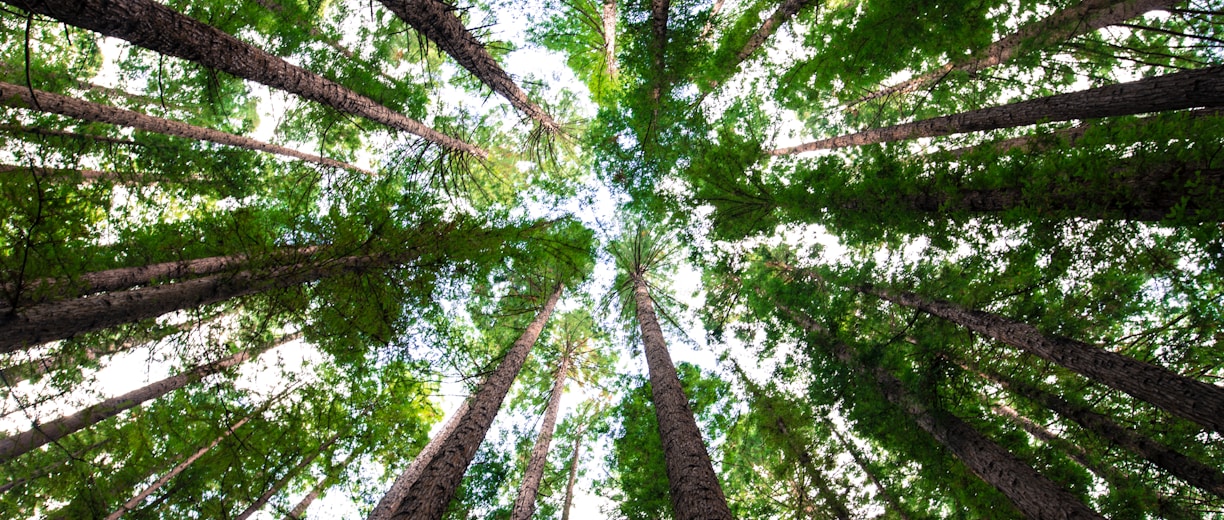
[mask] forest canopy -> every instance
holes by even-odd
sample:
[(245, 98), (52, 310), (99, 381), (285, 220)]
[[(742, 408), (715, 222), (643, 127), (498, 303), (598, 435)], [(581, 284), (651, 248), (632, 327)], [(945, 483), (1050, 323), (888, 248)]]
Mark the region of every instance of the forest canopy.
[(1224, 519), (1224, 3), (1219, 0), (748, 0), (314, 1), (0, 0), (0, 518), (29, 518), (702, 519)]

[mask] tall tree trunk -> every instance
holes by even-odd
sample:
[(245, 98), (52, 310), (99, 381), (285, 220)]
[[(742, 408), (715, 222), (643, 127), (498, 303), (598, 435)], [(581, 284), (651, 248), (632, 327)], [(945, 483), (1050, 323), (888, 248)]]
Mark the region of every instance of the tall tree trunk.
[(88, 169), (55, 168), (37, 167), (32, 167), (4, 164), (0, 164), (0, 174), (11, 174), (30, 173), (40, 177), (66, 181), (70, 180), (79, 179), (86, 181), (91, 181), (105, 179), (115, 179), (119, 176), (113, 172)]
[(1084, 0), (1077, 4), (1055, 12), (1044, 18), (1022, 26), (1015, 32), (991, 44), (986, 50), (960, 62), (950, 62), (935, 70), (900, 83), (865, 95), (848, 104), (852, 106), (885, 96), (911, 92), (935, 84), (954, 71), (961, 71), (971, 74), (1007, 62), (1024, 49), (1038, 49), (1132, 19), (1152, 10), (1165, 9), (1177, 4), (1180, 0)]
[(447, 437), (435, 456), (429, 462), (408, 491), (391, 518), (395, 519), (438, 520), (443, 516), (463, 477), (501, 406), (503, 401), (561, 295), (562, 287), (558, 284), (537, 315), (507, 353), (499, 365), (470, 400), (468, 409), (451, 436)]
[(388, 520), (400, 506), (413, 484), (418, 480), (428, 464), (433, 460), (467, 415), (470, 407), (470, 397), (462, 403), (443, 426), (417, 455), (407, 469), (396, 479), (392, 485), (369, 515), (368, 520)]
[(734, 62), (728, 65), (728, 69), (724, 73), (724, 78), (732, 73), (757, 50), (761, 47), (776, 30), (791, 19), (802, 9), (819, 1), (820, 0), (783, 0), (776, 10), (765, 20), (736, 53)]
[(536, 499), (547, 461), (547, 457), (554, 430), (574, 346), (568, 345), (554, 374), (552, 390), (540, 428), (522, 481), (510, 515), (511, 520), (529, 520), (534, 513)]
[(925, 120), (878, 128), (769, 151), (769, 155), (788, 155), (824, 149), (830, 149), (960, 133), (1010, 128), (1048, 122), (1088, 119), (1192, 108), (1224, 106), (1224, 66), (1214, 66), (1084, 90), (1079, 92), (1061, 94)]
[(280, 492), (287, 484), (329, 448), (341, 437), (341, 433), (337, 433), (313, 451), (295, 466), (289, 470), (268, 489), (254, 502), (236, 516), (234, 520), (247, 520), (266, 505), (275, 494)]
[(699, 36), (699, 41), (705, 41), (712, 32), (713, 26), (715, 20), (721, 12), (725, 4), (725, 0), (715, 0), (710, 10), (708, 20), (703, 26), (702, 30)]
[(26, 108), (48, 113), (53, 113), (86, 121), (99, 122), (198, 141), (204, 141), (290, 157), (330, 167), (341, 168), (364, 173), (370, 172), (352, 165), (241, 136), (151, 116), (132, 111), (72, 98), (44, 91), (33, 91), (21, 86), (0, 82), (0, 104), (11, 107)]
[(1059, 486), (956, 416), (929, 406), (909, 393), (901, 381), (883, 368), (864, 365), (852, 348), (831, 337), (826, 329), (809, 318), (781, 305), (777, 306), (789, 316), (808, 334), (828, 339), (827, 343), (834, 357), (874, 383), (887, 400), (906, 412), (920, 427), (938, 441), (980, 478), (1000, 491), (1026, 516), (1036, 520), (1105, 519), (1065, 489)]
[(547, 112), (530, 100), (527, 96), (494, 59), (454, 13), (455, 8), (439, 0), (380, 0), (381, 3), (414, 29), (429, 39), (482, 82), (511, 103), (517, 109), (538, 123), (542, 128), (551, 133), (560, 132), (560, 127)]
[(15, 134), (31, 134), (46, 137), (51, 137), (75, 140), (83, 140), (101, 143), (112, 144), (138, 146), (146, 146), (148, 145), (128, 139), (116, 138), (98, 135), (80, 133), (44, 128), (36, 126), (31, 126), (0, 124), (0, 131)]
[(946, 301), (928, 299), (908, 291), (896, 291), (865, 284), (853, 288), (862, 293), (872, 295), (896, 304), (934, 315), (1064, 367), (1097, 382), (1153, 404), (1168, 412), (1192, 421), (1210, 430), (1224, 433), (1224, 388), (1183, 376), (1172, 371), (1079, 341), (1043, 333), (1035, 327), (988, 312), (968, 309)]
[(354, 449), (344, 460), (334, 466), (317, 485), (313, 487), (309, 493), (286, 515), (285, 520), (302, 520), (308, 507), (327, 489), (334, 484), (345, 470), (361, 453), (361, 449)]
[(971, 372), (975, 373), (1009, 391), (1040, 404), (1098, 436), (1126, 449), (1191, 485), (1210, 493), (1224, 497), (1224, 472), (1193, 459), (1129, 428), (1124, 427), (1105, 415), (1092, 411), (1089, 407), (1073, 403), (1040, 388), (966, 362), (961, 362), (962, 367)]
[(895, 514), (903, 520), (910, 520), (909, 514), (895, 494), (890, 491), (872, 468), (864, 455), (852, 442), (845, 438), (833, 423), (826, 418), (821, 419), (825, 427), (831, 431), (838, 441), (847, 451), (855, 462), (876, 488), (878, 493), (882, 496)]
[(647, 362), (654, 406), (662, 442), (671, 501), (677, 520), (707, 520), (728, 519), (732, 517), (688, 401), (683, 391), (656, 317), (648, 287), (641, 273), (630, 273), (633, 284), (636, 312)]
[(613, 81), (619, 76), (619, 67), (616, 55), (616, 46), (617, 32), (616, 28), (618, 15), (617, 0), (603, 0), (601, 17), (602, 25), (602, 33), (604, 44), (604, 54), (607, 73)]
[(449, 149), (485, 158), (487, 152), (470, 144), (440, 133), (345, 87), (245, 43), (215, 28), (188, 17), (152, 0), (2, 0), (7, 3), (34, 13), (46, 15), (65, 23), (128, 41), (133, 44), (167, 55), (178, 57), (320, 103), (342, 112), (363, 117), (418, 136)]
[(574, 494), (580, 460), (581, 441), (585, 432), (585, 425), (579, 428), (575, 434), (573, 446), (573, 452), (569, 466), (569, 474), (566, 487), (566, 491), (563, 503), (561, 520), (569, 520)]
[(70, 434), (93, 425), (143, 403), (158, 398), (192, 383), (235, 366), (279, 345), (297, 339), (301, 334), (293, 334), (256, 349), (242, 351), (217, 361), (196, 366), (186, 372), (172, 376), (116, 397), (111, 398), (72, 414), (41, 424), (37, 424), (31, 429), (0, 440), (0, 463), (7, 462), (34, 449), (56, 441)]

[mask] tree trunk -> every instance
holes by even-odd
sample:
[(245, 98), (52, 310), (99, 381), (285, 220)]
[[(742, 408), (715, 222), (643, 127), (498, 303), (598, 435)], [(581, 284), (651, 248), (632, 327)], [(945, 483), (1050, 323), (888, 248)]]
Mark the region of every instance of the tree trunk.
[(333, 467), (323, 479), (315, 486), (311, 490), (290, 512), (286, 514), (285, 520), (302, 520), (308, 507), (329, 487), (335, 482), (344, 471), (360, 454), (361, 450), (355, 449), (342, 461)]
[(617, 0), (603, 0), (602, 12), (601, 16), (604, 45), (604, 53), (607, 73), (612, 80), (617, 79), (619, 72), (619, 68), (616, 56), (616, 41), (617, 37), (616, 26), (618, 15)]
[(135, 45), (167, 55), (178, 57), (320, 103), (342, 112), (363, 117), (402, 131), (408, 132), (449, 149), (485, 158), (487, 152), (470, 144), (442, 134), (345, 87), (245, 43), (215, 28), (190, 18), (152, 0), (2, 0), (27, 11), (49, 16), (65, 23), (128, 41)]
[(675, 516), (679, 520), (705, 520), (728, 519), (732, 517), (688, 401), (682, 389), (654, 311), (653, 304), (646, 282), (640, 273), (631, 273), (638, 320), (648, 367), (652, 396), (662, 442), (671, 499)]
[(576, 432), (573, 445), (573, 454), (570, 461), (569, 473), (564, 500), (562, 508), (562, 515), (561, 520), (569, 520), (574, 494), (575, 487), (580, 459), (581, 441), (585, 430), (585, 426)]
[(560, 132), (560, 127), (547, 112), (530, 100), (514, 81), (497, 63), (482, 45), (453, 12), (455, 8), (439, 0), (380, 0), (381, 3), (414, 29), (430, 40), (481, 81), (550, 133)]
[(1149, 11), (1169, 8), (1180, 0), (1084, 0), (1078, 4), (1055, 12), (1043, 19), (1024, 25), (1015, 32), (993, 43), (984, 51), (967, 60), (945, 64), (938, 69), (903, 82), (865, 95), (848, 104), (852, 106), (885, 96), (910, 92), (935, 84), (954, 71), (961, 71), (971, 74), (1007, 62), (1024, 49), (1038, 49), (1138, 17)]
[(143, 403), (160, 397), (210, 375), (222, 372), (277, 346), (297, 339), (301, 334), (293, 334), (257, 349), (241, 351), (220, 360), (196, 366), (186, 372), (161, 380), (119, 396), (108, 399), (73, 414), (40, 424), (35, 424), (33, 428), (0, 440), (0, 463), (8, 462), (25, 453), (93, 425)]
[(1224, 65), (1204, 68), (1051, 96), (930, 119), (863, 131), (770, 151), (769, 155), (788, 155), (812, 151), (970, 132), (1010, 128), (1048, 122), (1088, 119), (1192, 108), (1224, 106)]
[(938, 409), (933, 409), (910, 394), (901, 381), (883, 368), (864, 365), (851, 347), (829, 336), (828, 331), (814, 321), (778, 304), (807, 334), (826, 337), (834, 357), (874, 383), (887, 400), (906, 412), (921, 428), (933, 437), (980, 478), (1000, 491), (1026, 516), (1036, 520), (1105, 519), (1065, 489), (1059, 486), (957, 417)]
[(367, 520), (388, 520), (400, 506), (412, 485), (419, 479), (427, 464), (435, 458), (445, 443), (454, 433), (469, 412), (470, 398), (464, 401), (443, 426), (417, 455), (409, 466), (395, 481), (370, 514)]
[(734, 62), (728, 66), (729, 72), (724, 74), (729, 76), (743, 62), (765, 43), (779, 27), (790, 20), (802, 9), (817, 2), (819, 0), (784, 0), (781, 4), (758, 28), (749, 38), (736, 54)]
[(871, 468), (863, 453), (850, 441), (844, 437), (831, 421), (826, 418), (822, 418), (825, 427), (831, 431), (838, 441), (847, 451), (855, 462), (877, 489), (877, 492), (881, 495), (891, 508), (891, 510), (903, 520), (910, 520), (908, 513), (897, 497), (888, 489), (877, 475)]
[(510, 516), (511, 520), (529, 520), (535, 512), (535, 502), (547, 462), (547, 457), (554, 430), (573, 350), (573, 345), (568, 345), (555, 372), (552, 390), (540, 428)]
[(6, 106), (31, 109), (48, 113), (53, 113), (86, 121), (99, 122), (198, 141), (204, 141), (290, 157), (330, 167), (341, 168), (364, 173), (370, 172), (352, 165), (241, 136), (151, 116), (132, 111), (76, 99), (52, 93), (34, 90), (32, 96), (30, 89), (21, 86), (0, 82), (0, 103)]
[(318, 456), (322, 454), (341, 437), (341, 433), (337, 433), (312, 452), (295, 466), (289, 470), (255, 501), (238, 515), (234, 520), (247, 520), (269, 502), (272, 497), (283, 489), (291, 480), (312, 463)]
[(558, 284), (537, 315), (507, 353), (497, 368), (481, 386), (477, 394), (470, 399), (470, 406), (451, 436), (445, 439), (444, 443), (410, 488), (391, 518), (396, 519), (438, 520), (443, 516), (463, 477), (501, 406), (504, 399), (561, 295), (562, 287)]
[(715, 20), (722, 10), (726, 0), (715, 0), (710, 10), (708, 20), (703, 26), (702, 30), (699, 36), (699, 41), (704, 41), (711, 34)]
[(115, 179), (119, 176), (113, 172), (85, 169), (54, 168), (38, 167), (30, 167), (4, 164), (0, 164), (0, 174), (30, 173), (42, 177), (58, 180), (69, 180), (80, 179), (86, 181), (91, 181), (103, 179)]
[(1160, 367), (1072, 339), (1042, 333), (1033, 326), (984, 311), (972, 310), (941, 300), (930, 300), (911, 292), (890, 290), (866, 284), (854, 288), (860, 292), (872, 295), (896, 304), (921, 311), (947, 320), (1057, 364), (1107, 386), (1153, 404), (1173, 414), (1190, 420), (1210, 430), (1224, 433), (1224, 388), (1189, 378)]
[(57, 468), (69, 462), (79, 460), (87, 453), (100, 446), (109, 443), (112, 439), (108, 438), (92, 444), (80, 450), (71, 453), (66, 457), (57, 461), (38, 468), (33, 472), (24, 477), (14, 479), (0, 486), (0, 494), (31, 481), (41, 478), (51, 473)]
[(1035, 386), (962, 362), (963, 368), (999, 385), (1009, 391), (1040, 404), (1098, 436), (1126, 449), (1191, 485), (1210, 493), (1224, 497), (1224, 472), (1200, 462), (1117, 423), (1107, 416), (1093, 411), (1089, 407), (1073, 403)]

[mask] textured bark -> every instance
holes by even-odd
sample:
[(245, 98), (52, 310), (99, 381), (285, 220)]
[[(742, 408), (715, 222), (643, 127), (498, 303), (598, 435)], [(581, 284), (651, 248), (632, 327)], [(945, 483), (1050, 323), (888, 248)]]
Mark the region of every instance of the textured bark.
[(1203, 107), (1224, 107), (1224, 65), (1204, 68), (1051, 96), (925, 120), (868, 130), (770, 151), (769, 155), (787, 155), (812, 151), (970, 132), (1019, 127), (1038, 123), (1098, 118)]
[(332, 467), (325, 477), (317, 484), (310, 491), (290, 512), (286, 514), (285, 520), (301, 520), (304, 516), (306, 511), (313, 502), (327, 489), (334, 484), (347, 467), (360, 455), (361, 450), (353, 450), (344, 460)]
[(442, 134), (347, 88), (243, 42), (217, 29), (183, 15), (152, 0), (3, 0), (7, 3), (34, 13), (46, 15), (68, 24), (99, 32), (163, 54), (184, 59), (320, 103), (342, 112), (363, 117), (402, 131), (408, 132), (449, 149), (485, 158), (488, 153), (470, 144)]
[(116, 397), (111, 398), (72, 414), (41, 424), (37, 424), (31, 429), (0, 440), (0, 463), (7, 462), (25, 453), (107, 419), (150, 400), (158, 398), (192, 383), (240, 364), (275, 346), (297, 339), (300, 335), (294, 334), (255, 350), (242, 351), (217, 361), (199, 365), (183, 373), (172, 376)]
[(651, 31), (653, 38), (651, 44), (651, 55), (655, 73), (657, 77), (656, 83), (650, 94), (651, 103), (655, 106), (651, 121), (652, 126), (657, 117), (658, 111), (657, 105), (668, 82), (666, 72), (666, 49), (668, 41), (667, 25), (669, 16), (670, 0), (650, 0), (651, 12)]
[(616, 24), (618, 15), (617, 0), (603, 0), (601, 19), (603, 28), (602, 33), (604, 44), (604, 53), (607, 72), (610, 78), (614, 80), (618, 77), (619, 69), (618, 62), (616, 56), (616, 41), (617, 37)]
[(966, 369), (976, 373), (1009, 391), (1038, 403), (1100, 437), (1126, 449), (1159, 467), (1186, 483), (1218, 496), (1224, 496), (1224, 473), (1119, 424), (1107, 416), (1093, 411), (1089, 407), (1073, 403), (1035, 386), (977, 367), (965, 366)]
[(1224, 388), (1183, 376), (1167, 369), (1075, 340), (1043, 333), (1031, 325), (1015, 321), (993, 313), (968, 309), (946, 301), (928, 299), (911, 292), (890, 290), (869, 285), (856, 286), (857, 291), (942, 318), (1062, 366), (1095, 381), (1155, 405), (1168, 412), (1195, 422), (1207, 429), (1224, 433)]
[(550, 132), (558, 132), (560, 127), (547, 112), (530, 100), (525, 93), (497, 63), (482, 45), (453, 12), (455, 8), (439, 0), (379, 0), (382, 4), (413, 28), (434, 43), (487, 86), (507, 100), (516, 108)]
[(814, 4), (820, 0), (784, 0), (781, 4), (758, 28), (749, 38), (736, 54), (734, 63), (728, 68), (733, 72), (744, 61), (763, 45), (781, 25), (787, 22), (796, 15), (799, 11), (808, 6)]
[(395, 519), (438, 520), (443, 516), (461, 481), (519, 372), (561, 295), (562, 287), (558, 285), (530, 324), (506, 354), (500, 364), (481, 386), (479, 390), (469, 401), (469, 408), (463, 416), (452, 435), (447, 437), (435, 456), (426, 465), (420, 476), (412, 484), (391, 518)]
[(417, 455), (407, 469), (399, 476), (372, 511), (367, 520), (387, 520), (399, 507), (411, 487), (420, 477), (426, 466), (439, 452), (446, 441), (450, 438), (466, 416), (469, 410), (470, 399), (464, 401), (440, 430)]
[[(1037, 520), (1105, 519), (1065, 489), (1059, 486), (957, 417), (941, 410), (932, 408), (909, 393), (900, 380), (882, 368), (865, 366), (851, 347), (829, 337), (827, 344), (836, 358), (875, 383), (886, 399), (904, 411), (925, 431), (938, 441), (980, 478), (1002, 492), (1027, 517)], [(779, 305), (804, 331), (815, 336), (828, 337), (827, 330), (809, 318)]]
[(833, 434), (876, 488), (878, 492), (888, 504), (891, 511), (903, 520), (911, 520), (906, 509), (899, 500), (883, 483), (876, 473), (871, 468), (866, 458), (853, 443), (844, 437), (832, 422), (827, 419), (821, 420)]
[(579, 429), (575, 435), (573, 446), (573, 452), (569, 466), (569, 473), (562, 510), (561, 520), (569, 520), (574, 494), (575, 487), (580, 459), (581, 442), (585, 430), (585, 426)]
[(164, 475), (123, 504), (114, 512), (107, 516), (105, 520), (117, 520), (127, 512), (135, 509), (148, 497), (154, 493), (176, 476), (184, 471), (197, 460), (202, 457), (231, 435), (240, 427), (248, 422), (254, 415), (243, 418), (227, 428), (225, 432), (210, 443), (193, 454), (178, 464)]
[(688, 401), (682, 389), (654, 311), (652, 300), (645, 280), (640, 273), (631, 273), (637, 317), (648, 367), (653, 402), (658, 422), (669, 483), (670, 498), (676, 520), (704, 520), (731, 519), (732, 517)]
[(272, 497), (279, 492), (293, 479), (336, 442), (342, 434), (337, 433), (322, 444), (281, 477), (254, 502), (236, 516), (234, 520), (247, 520), (269, 502)]
[(555, 372), (549, 401), (516, 498), (511, 510), (510, 520), (529, 520), (535, 512), (535, 502), (547, 462), (547, 457), (555, 426), (573, 350), (572, 345), (563, 355)]
[(12, 107), (27, 108), (93, 122), (99, 122), (198, 141), (204, 141), (290, 157), (326, 166), (347, 169), (364, 173), (369, 172), (352, 165), (241, 136), (151, 116), (132, 111), (76, 99), (52, 93), (35, 90), (33, 96), (28, 88), (0, 81), (0, 104)]
[(1057, 11), (1043, 19), (1026, 24), (1013, 33), (993, 43), (984, 51), (967, 60), (948, 63), (935, 70), (895, 85), (871, 93), (854, 100), (850, 106), (886, 96), (910, 92), (935, 84), (954, 71), (961, 71), (971, 74), (1007, 62), (1022, 51), (1028, 49), (1039, 49), (1137, 17), (1149, 11), (1170, 8), (1180, 0), (1084, 0), (1076, 5)]

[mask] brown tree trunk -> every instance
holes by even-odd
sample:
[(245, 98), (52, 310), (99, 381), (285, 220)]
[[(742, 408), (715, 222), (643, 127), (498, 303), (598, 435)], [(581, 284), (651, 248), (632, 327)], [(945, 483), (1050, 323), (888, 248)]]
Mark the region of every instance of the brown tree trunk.
[(469, 401), (470, 406), (452, 435), (445, 439), (444, 443), (410, 488), (391, 519), (438, 520), (443, 516), (461, 481), (502, 404), (504, 399), (561, 295), (562, 287), (558, 284), (537, 315), (507, 353), (497, 368), (481, 386), (478, 392)]
[(825, 427), (831, 431), (838, 441), (847, 451), (855, 462), (876, 488), (878, 492), (888, 504), (893, 512), (903, 520), (910, 520), (907, 511), (896, 496), (887, 488), (875, 472), (871, 468), (866, 458), (853, 443), (844, 437), (832, 422), (826, 418), (822, 418)]
[(678, 520), (704, 520), (731, 519), (732, 517), (688, 401), (682, 389), (654, 311), (653, 304), (646, 281), (640, 273), (630, 273), (633, 283), (636, 312), (648, 367), (652, 396), (659, 427), (669, 483), (670, 498), (675, 516)]
[(581, 441), (585, 430), (585, 426), (576, 431), (573, 446), (573, 452), (569, 466), (569, 474), (566, 488), (566, 492), (563, 503), (561, 520), (569, 520), (577, 477), (580, 459)]
[(289, 470), (268, 489), (253, 503), (235, 517), (235, 520), (247, 520), (269, 502), (274, 495), (282, 490), (288, 483), (313, 462), (316, 458), (322, 454), (341, 437), (341, 433), (337, 433), (313, 451), (295, 466)]
[(1119, 424), (1107, 416), (1093, 411), (1086, 406), (1075, 404), (1040, 388), (963, 362), (964, 369), (976, 373), (1009, 391), (1038, 403), (1096, 435), (1128, 450), (1187, 483), (1207, 492), (1224, 497), (1224, 472), (1197, 461), (1152, 439)]
[(947, 301), (927, 299), (911, 292), (890, 290), (866, 284), (854, 288), (860, 292), (942, 318), (1062, 366), (1095, 381), (1155, 405), (1169, 412), (1197, 423), (1207, 429), (1224, 433), (1224, 388), (1189, 378), (1160, 367), (1072, 339), (1042, 333), (1033, 326), (992, 313), (964, 308)]
[(767, 41), (778, 28), (795, 16), (798, 12), (806, 7), (815, 3), (820, 0), (783, 0), (781, 4), (758, 28), (749, 38), (736, 54), (734, 62), (727, 69), (732, 72)]
[(715, 20), (721, 12), (725, 4), (725, 0), (715, 0), (709, 12), (709, 18), (703, 26), (702, 30), (699, 36), (699, 40), (704, 41), (711, 34)]
[(86, 181), (91, 181), (103, 179), (115, 179), (119, 177), (116, 173), (97, 170), (85, 169), (54, 168), (38, 167), (29, 167), (13, 165), (0, 164), (0, 174), (30, 173), (40, 177), (66, 181), (71, 180), (80, 179)]
[(368, 520), (388, 520), (399, 507), (411, 487), (420, 477), (426, 466), (439, 452), (445, 443), (454, 433), (469, 412), (470, 398), (464, 401), (443, 426), (417, 455), (407, 469), (396, 479), (392, 485), (369, 515)]
[(33, 428), (0, 440), (0, 463), (8, 462), (25, 453), (93, 425), (143, 403), (158, 398), (192, 383), (235, 366), (281, 344), (297, 339), (301, 335), (293, 334), (257, 349), (242, 351), (217, 361), (196, 366), (186, 372), (161, 380), (119, 396), (108, 399), (73, 414), (40, 424), (35, 424)]
[(618, 77), (619, 71), (618, 62), (616, 56), (616, 45), (617, 33), (616, 28), (618, 15), (617, 0), (603, 0), (601, 17), (605, 60), (607, 72), (610, 78), (614, 80)]
[(957, 417), (941, 410), (932, 408), (909, 393), (901, 381), (883, 368), (864, 365), (851, 347), (830, 337), (827, 330), (809, 318), (778, 304), (807, 334), (825, 337), (834, 357), (874, 382), (886, 399), (904, 411), (925, 431), (943, 445), (981, 479), (998, 489), (1027, 517), (1038, 520), (1105, 519), (1065, 489), (1059, 486)]
[(301, 520), (304, 516), (307, 509), (326, 489), (335, 483), (344, 471), (361, 453), (361, 449), (354, 449), (344, 460), (332, 467), (325, 477), (315, 486), (311, 490), (290, 512), (286, 514), (285, 520)]
[(547, 462), (547, 457), (560, 406), (573, 349), (573, 345), (568, 345), (555, 372), (552, 390), (536, 440), (515, 501), (511, 510), (510, 520), (529, 520), (535, 512), (535, 502)]
[(352, 165), (241, 136), (151, 116), (132, 111), (89, 102), (51, 93), (35, 90), (32, 96), (30, 89), (21, 86), (0, 82), (0, 103), (6, 106), (31, 109), (93, 122), (99, 122), (198, 141), (204, 141), (290, 157), (330, 167), (341, 168), (364, 173), (372, 173)]
[(1083, 91), (1057, 95), (919, 121), (878, 128), (769, 151), (769, 155), (787, 155), (819, 150), (872, 144), (926, 137), (934, 137), (960, 133), (1010, 128), (1048, 122), (1098, 118), (1193, 108), (1224, 106), (1224, 65), (1204, 68), (1089, 89)]
[(434, 43), (487, 86), (507, 100), (517, 109), (538, 123), (542, 128), (551, 133), (560, 132), (560, 127), (547, 112), (530, 100), (527, 96), (500, 66), (453, 12), (455, 8), (439, 0), (379, 0), (382, 4), (413, 28)]
[(418, 136), (449, 149), (485, 158), (487, 152), (470, 144), (442, 134), (345, 87), (245, 43), (217, 29), (183, 15), (152, 0), (3, 0), (8, 3), (28, 11), (49, 16), (65, 23), (128, 41), (133, 44), (164, 54), (184, 59), (280, 90), (287, 91), (345, 113), (357, 115)]
[(984, 51), (967, 60), (945, 64), (938, 69), (903, 82), (865, 95), (850, 103), (851, 106), (889, 95), (911, 92), (935, 84), (954, 71), (961, 71), (971, 74), (1007, 62), (1024, 49), (1038, 49), (1138, 17), (1149, 11), (1170, 8), (1180, 0), (1084, 0), (1078, 4), (1055, 12), (1043, 19), (1026, 24), (1013, 33), (993, 43)]

